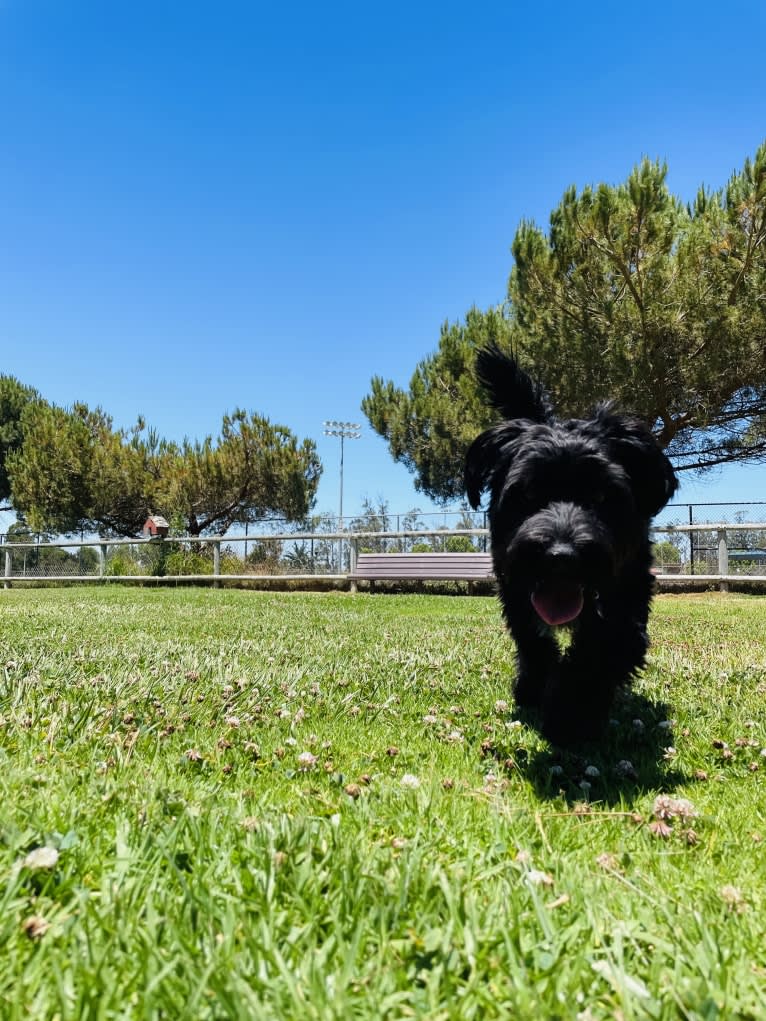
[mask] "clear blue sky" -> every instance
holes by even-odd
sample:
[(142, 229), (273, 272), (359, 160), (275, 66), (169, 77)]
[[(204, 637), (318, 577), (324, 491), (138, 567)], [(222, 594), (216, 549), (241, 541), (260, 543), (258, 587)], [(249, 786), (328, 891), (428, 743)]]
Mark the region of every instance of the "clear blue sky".
[[(766, 6), (759, 0), (726, 6), (708, 3), (601, 4), (480, 2), (296, 3), (63, 0), (0, 0), (0, 371), (13, 374), (59, 405), (81, 400), (104, 407), (119, 426), (129, 426), (139, 413), (170, 439), (217, 432), (223, 412), (244, 405), (317, 440), (325, 468), (317, 508), (338, 510), (338, 443), (321, 435), (324, 418), (364, 421), (364, 438), (346, 445), (345, 510), (356, 512), (364, 495), (387, 497), (393, 511), (431, 507), (364, 420), (358, 407), (375, 373), (406, 386), (417, 361), (437, 347), (440, 323), (503, 300), (510, 263), (509, 247), (520, 218), (544, 223), (567, 185), (622, 180), (643, 154), (668, 161), (670, 187), (690, 199), (700, 183), (720, 186), (766, 136)], [(766, 470), (739, 468), (681, 490), (683, 499), (766, 499)]]

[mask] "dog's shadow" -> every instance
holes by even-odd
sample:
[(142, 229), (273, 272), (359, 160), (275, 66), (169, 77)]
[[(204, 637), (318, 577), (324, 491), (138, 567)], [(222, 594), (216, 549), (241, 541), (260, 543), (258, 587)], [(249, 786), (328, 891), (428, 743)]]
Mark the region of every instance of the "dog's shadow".
[[(670, 723), (668, 706), (635, 692), (625, 692), (617, 696), (609, 726), (600, 741), (577, 744), (563, 748), (547, 745), (530, 750), (520, 741), (510, 750), (508, 765), (527, 779), (541, 800), (563, 800), (569, 804), (592, 802), (607, 806), (621, 805), (629, 808), (632, 801), (646, 793), (660, 790), (667, 792), (690, 780), (674, 766), (675, 755), (673, 731)], [(518, 710), (514, 716), (519, 723), (539, 732), (540, 719), (533, 710)]]

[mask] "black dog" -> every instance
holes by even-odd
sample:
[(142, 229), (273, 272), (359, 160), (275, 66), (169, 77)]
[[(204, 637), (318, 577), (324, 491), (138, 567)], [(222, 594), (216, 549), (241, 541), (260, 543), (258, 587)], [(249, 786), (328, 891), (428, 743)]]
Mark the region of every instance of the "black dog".
[[(670, 463), (645, 424), (633, 417), (618, 413), (611, 404), (599, 405), (589, 420), (557, 420), (542, 389), (520, 369), (514, 359), (492, 346), (478, 353), (477, 374), (492, 403), (506, 419), (477, 437), (467, 453), (465, 480), (470, 505), (478, 507), (483, 490), (490, 490), (489, 519), (493, 560), (503, 611), (518, 651), (518, 671), (514, 691), (518, 705), (542, 709), (542, 733), (557, 745), (596, 737), (603, 731), (617, 687), (628, 682), (643, 664), (648, 644), (646, 627), (652, 591), (649, 521), (674, 494), (678, 484)], [(557, 641), (556, 628), (570, 628), (569, 648)]]

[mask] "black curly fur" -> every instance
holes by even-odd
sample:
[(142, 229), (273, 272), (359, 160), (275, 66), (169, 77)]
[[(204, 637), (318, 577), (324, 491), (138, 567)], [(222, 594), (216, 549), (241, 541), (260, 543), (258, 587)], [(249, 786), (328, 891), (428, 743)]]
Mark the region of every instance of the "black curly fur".
[[(522, 371), (514, 359), (493, 347), (478, 353), (477, 372), (492, 405), (500, 410), (506, 419), (478, 436), (466, 457), (465, 484), (471, 506), (478, 507), (483, 490), (490, 493), (489, 516), (493, 561), (504, 616), (517, 647), (518, 669), (514, 690), (517, 704), (541, 710), (543, 734), (557, 744), (599, 737), (607, 721), (615, 692), (643, 666), (648, 643), (647, 622), (652, 593), (650, 520), (674, 494), (678, 484), (671, 465), (645, 424), (605, 403), (587, 420), (557, 420), (541, 387)], [(562, 652), (556, 634), (561, 617), (570, 633), (569, 649)]]

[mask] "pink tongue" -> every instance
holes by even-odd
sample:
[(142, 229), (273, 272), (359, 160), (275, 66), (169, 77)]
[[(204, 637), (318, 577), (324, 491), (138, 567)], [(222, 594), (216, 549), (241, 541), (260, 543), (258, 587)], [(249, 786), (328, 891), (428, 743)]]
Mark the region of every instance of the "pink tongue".
[(550, 584), (541, 588), (532, 595), (531, 599), (534, 609), (545, 623), (551, 626), (557, 626), (566, 624), (577, 618), (583, 607), (583, 593), (580, 585), (570, 582), (562, 582), (557, 584)]

